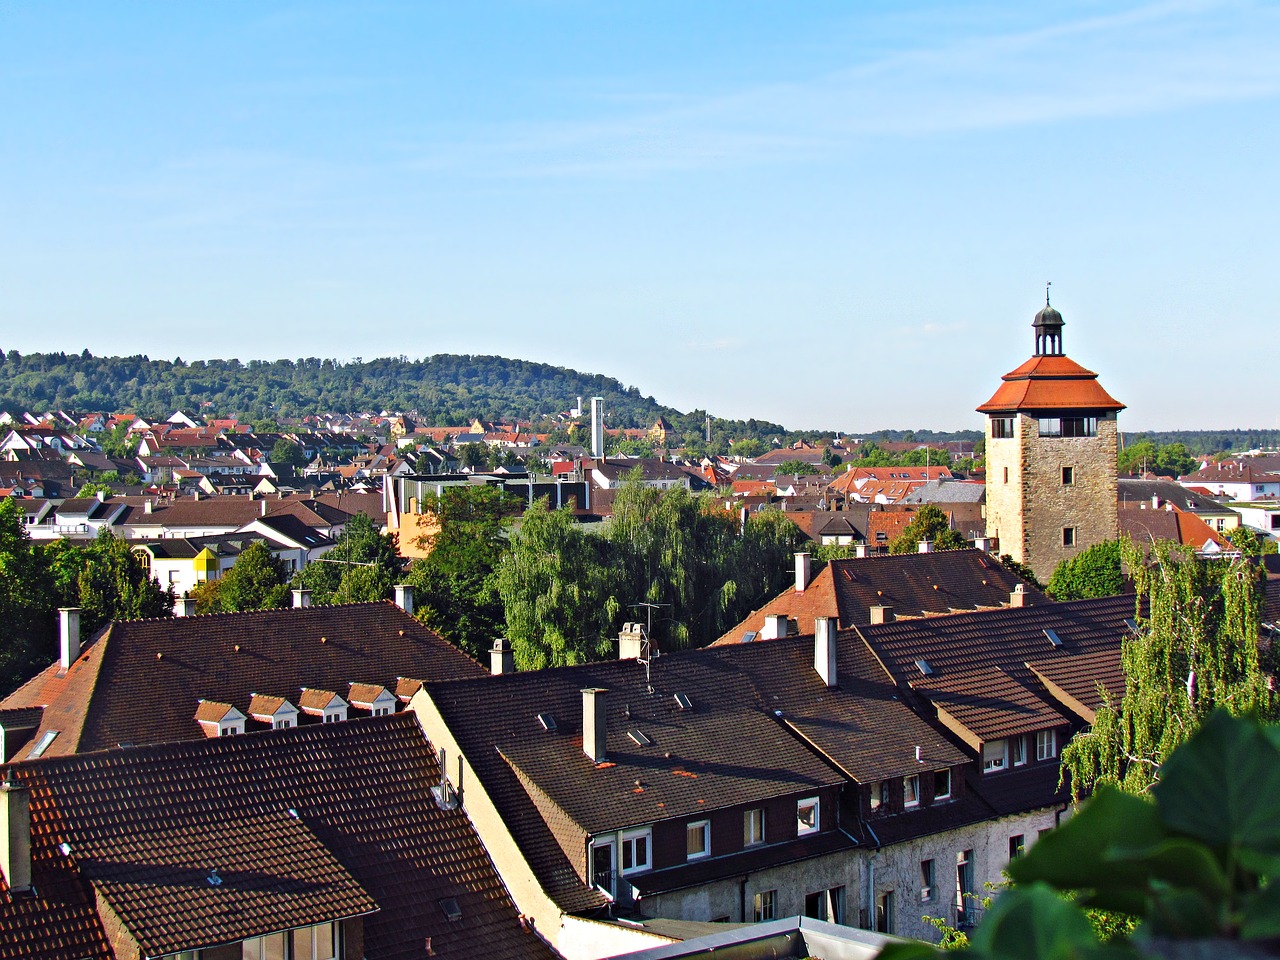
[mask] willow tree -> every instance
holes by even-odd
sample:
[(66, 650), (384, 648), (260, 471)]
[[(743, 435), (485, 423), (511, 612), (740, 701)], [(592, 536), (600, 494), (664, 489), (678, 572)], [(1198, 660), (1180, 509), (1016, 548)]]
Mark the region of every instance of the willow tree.
[(1263, 597), (1260, 571), (1245, 559), (1200, 559), (1168, 544), (1156, 543), (1147, 562), (1130, 540), (1121, 543), (1125, 565), (1133, 576), (1137, 594), (1136, 630), (1121, 642), (1121, 658), (1126, 684), (1124, 691), (1104, 691), (1104, 699), (1091, 728), (1075, 736), (1062, 753), (1063, 778), (1069, 777), (1074, 797), (1106, 782), (1133, 793), (1143, 793), (1159, 780), (1161, 766), (1176, 746), (1188, 740), (1217, 706), (1237, 715), (1253, 714), (1265, 719), (1275, 719), (1278, 704), (1260, 660), (1259, 642)]

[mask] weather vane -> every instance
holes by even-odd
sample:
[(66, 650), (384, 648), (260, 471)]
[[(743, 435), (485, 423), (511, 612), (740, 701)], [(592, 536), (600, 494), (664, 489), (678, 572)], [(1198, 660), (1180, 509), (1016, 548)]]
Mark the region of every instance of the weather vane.
[(1046, 306), (1049, 306), (1050, 300), (1050, 293), (1051, 281), (1046, 282)]

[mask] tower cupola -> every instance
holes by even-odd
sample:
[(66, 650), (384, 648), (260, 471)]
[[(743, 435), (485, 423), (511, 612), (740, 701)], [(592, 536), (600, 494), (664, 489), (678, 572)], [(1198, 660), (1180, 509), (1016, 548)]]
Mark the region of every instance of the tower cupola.
[(1064, 322), (1060, 312), (1050, 305), (1048, 288), (1046, 288), (1046, 304), (1035, 316), (1033, 323), (1035, 331), (1035, 356), (1063, 356), (1062, 341), (1062, 329)]

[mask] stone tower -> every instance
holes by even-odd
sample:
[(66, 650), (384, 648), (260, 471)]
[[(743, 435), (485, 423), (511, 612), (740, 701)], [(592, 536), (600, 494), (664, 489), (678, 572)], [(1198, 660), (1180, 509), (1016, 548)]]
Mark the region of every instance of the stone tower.
[(1117, 479), (1117, 413), (1125, 407), (1104, 391), (1095, 374), (1063, 355), (1061, 314), (1050, 306), (1046, 295), (1046, 306), (1034, 316), (1035, 350), (1033, 357), (1005, 376), (997, 392), (977, 410), (986, 415), (986, 535), (999, 539), (999, 551), (1029, 565), (1039, 579), (1046, 582), (1060, 561), (1076, 555), (1080, 550), (1118, 536)]

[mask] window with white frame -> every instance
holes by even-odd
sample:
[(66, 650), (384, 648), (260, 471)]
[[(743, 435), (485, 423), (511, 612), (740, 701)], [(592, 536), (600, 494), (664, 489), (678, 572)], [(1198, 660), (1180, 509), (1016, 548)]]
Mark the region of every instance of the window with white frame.
[(281, 932), (248, 939), (241, 942), (241, 954), (242, 960), (286, 960), (287, 938), (285, 933)]
[(622, 871), (624, 875), (651, 869), (651, 829), (646, 827), (638, 829), (623, 831), (621, 835), (621, 849)]
[(804, 835), (818, 831), (820, 824), (819, 797), (810, 797), (797, 802), (797, 835)]
[(764, 808), (753, 808), (744, 812), (744, 846), (750, 846), (760, 844), (765, 841), (765, 819)]
[(606, 836), (594, 838), (591, 846), (592, 860), (592, 885), (612, 895), (615, 889), (616, 855), (615, 836), (611, 834)]
[(333, 923), (325, 923), (297, 929), (291, 932), (292, 955), (288, 960), (335, 960), (338, 956), (337, 925)]
[(1037, 732), (1036, 737), (1036, 757), (1038, 761), (1050, 759), (1057, 756), (1056, 731), (1051, 729)]
[(887, 799), (883, 793), (884, 781), (876, 783), (872, 783), (869, 788), (869, 803), (871, 811), (878, 810)]
[(756, 893), (753, 898), (754, 918), (756, 923), (775, 919), (776, 911), (776, 890), (769, 890)]
[(1019, 766), (1025, 764), (1027, 759), (1026, 754), (1026, 742), (1024, 736), (1018, 736), (1009, 740), (1011, 760), (1013, 766)]
[(1006, 769), (1008, 764), (1008, 745), (1006, 740), (995, 740), (983, 744), (982, 756), (984, 772), (991, 772)]
[(934, 793), (933, 795), (935, 800), (942, 800), (950, 798), (951, 794), (952, 781), (950, 769), (942, 769), (934, 772)]
[(920, 801), (920, 779), (918, 775), (911, 775), (904, 778), (903, 785), (903, 801), (905, 807), (917, 806)]
[(710, 825), (708, 820), (702, 820), (689, 823), (686, 827), (686, 858), (692, 860), (710, 856)]

